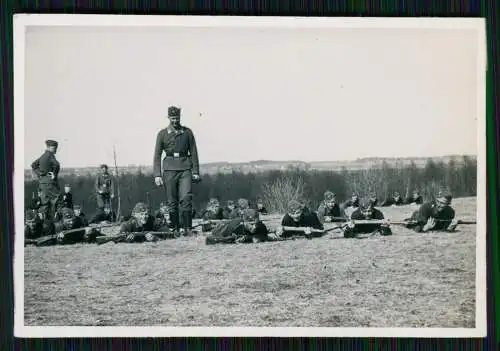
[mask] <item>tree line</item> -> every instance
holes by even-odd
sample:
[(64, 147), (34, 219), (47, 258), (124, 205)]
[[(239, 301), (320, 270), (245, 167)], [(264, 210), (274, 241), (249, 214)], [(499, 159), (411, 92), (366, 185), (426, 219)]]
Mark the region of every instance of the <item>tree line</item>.
[[(338, 200), (346, 200), (354, 191), (362, 197), (371, 192), (375, 192), (381, 201), (397, 190), (404, 197), (410, 195), (413, 190), (418, 190), (425, 200), (431, 200), (439, 190), (449, 190), (455, 197), (476, 196), (477, 168), (476, 160), (464, 155), (461, 159), (452, 159), (447, 163), (428, 160), (424, 168), (419, 168), (415, 164), (391, 166), (385, 162), (380, 167), (363, 170), (322, 171), (316, 170), (303, 170), (291, 167), (285, 170), (277, 170), (258, 173), (243, 173), (235, 172), (227, 174), (203, 175), (201, 183), (193, 184), (193, 204), (196, 210), (200, 211), (211, 197), (215, 197), (222, 201), (246, 198), (253, 204), (260, 197), (271, 211), (282, 212), (290, 199), (302, 199), (309, 207), (316, 208), (322, 200), (325, 191), (330, 190), (337, 194)], [(115, 185), (119, 185), (121, 204), (121, 214), (129, 214), (136, 203), (141, 201), (147, 203), (153, 208), (158, 208), (165, 199), (164, 189), (155, 187), (152, 174), (146, 174), (139, 170), (138, 172), (119, 175), (115, 180)], [(88, 174), (84, 176), (68, 175), (60, 178), (61, 189), (64, 184), (71, 184), (74, 203), (82, 206), (84, 212), (90, 214), (96, 212), (96, 195), (94, 189), (96, 175)], [(37, 180), (25, 181), (25, 201), (26, 207), (36, 193), (38, 185)], [(113, 206), (117, 209), (117, 197)]]

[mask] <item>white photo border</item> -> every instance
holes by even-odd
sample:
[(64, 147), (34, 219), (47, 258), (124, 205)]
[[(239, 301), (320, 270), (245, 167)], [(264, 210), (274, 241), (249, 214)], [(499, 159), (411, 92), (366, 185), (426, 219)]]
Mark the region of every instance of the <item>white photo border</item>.
[[(14, 19), (14, 161), (13, 184), (15, 226), (14, 263), (14, 333), (15, 337), (32, 338), (86, 337), (163, 337), (194, 336), (231, 337), (235, 336), (268, 337), (419, 337), (424, 338), (465, 337), (486, 337), (487, 331), (486, 296), (486, 232), (487, 228), (486, 189), (486, 47), (485, 20), (482, 18), (371, 18), (339, 17), (334, 18), (282, 17), (189, 16), (106, 15), (40, 14), (15, 14)], [(79, 26), (162, 27), (166, 26), (183, 27), (240, 27), (323, 28), (419, 28), (465, 29), (477, 30), (478, 39), (477, 96), (478, 101), (477, 122), (477, 140), (478, 144), (477, 167), (477, 219), (476, 252), (476, 305), (475, 328), (312, 328), (224, 327), (163, 327), (159, 326), (143, 327), (78, 327), (60, 326), (54, 327), (24, 326), (24, 231), (24, 129), (25, 38), (27, 26)]]

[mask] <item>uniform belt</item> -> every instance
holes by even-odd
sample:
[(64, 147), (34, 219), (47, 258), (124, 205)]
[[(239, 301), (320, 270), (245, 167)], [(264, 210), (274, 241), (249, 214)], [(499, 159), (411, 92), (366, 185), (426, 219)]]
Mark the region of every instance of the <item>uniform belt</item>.
[(168, 157), (180, 158), (181, 157), (187, 157), (188, 155), (184, 153), (171, 152), (167, 152), (166, 155)]

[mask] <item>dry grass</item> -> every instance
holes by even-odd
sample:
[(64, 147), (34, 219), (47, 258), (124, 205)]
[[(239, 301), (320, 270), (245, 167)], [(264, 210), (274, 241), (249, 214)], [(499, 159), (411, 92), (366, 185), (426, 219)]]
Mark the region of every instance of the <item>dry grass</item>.
[[(255, 244), (220, 245), (206, 246), (203, 236), (154, 243), (134, 244), (79, 245), (59, 247), (27, 247), (25, 253), (25, 324), (33, 326), (65, 325), (74, 326), (140, 326), (153, 325), (176, 326), (286, 326), (357, 327), (474, 327), (475, 305), (475, 226), (462, 226), (457, 233), (448, 234), (442, 233), (416, 234), (397, 226), (392, 237), (374, 237), (362, 240), (351, 239), (333, 240), (329, 237), (315, 239)], [(475, 199), (456, 199), (453, 204), (460, 219), (475, 218)], [(384, 210), (386, 217), (396, 220), (408, 217), (413, 208), (400, 207)]]

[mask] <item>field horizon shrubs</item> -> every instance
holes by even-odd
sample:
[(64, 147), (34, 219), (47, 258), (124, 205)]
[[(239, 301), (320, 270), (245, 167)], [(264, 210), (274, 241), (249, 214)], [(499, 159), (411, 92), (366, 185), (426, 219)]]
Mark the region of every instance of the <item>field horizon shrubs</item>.
[[(292, 168), (288, 169), (246, 174), (237, 172), (226, 174), (202, 175), (202, 182), (193, 185), (193, 205), (199, 212), (212, 196), (224, 201), (247, 197), (253, 205), (258, 198), (262, 199), (269, 211), (283, 213), (288, 202), (293, 199), (304, 201), (307, 205), (314, 209), (319, 205), (326, 190), (330, 190), (337, 194), (339, 201), (345, 201), (353, 191), (362, 197), (373, 191), (381, 201), (397, 190), (404, 197), (410, 195), (413, 190), (418, 190), (426, 200), (431, 200), (438, 190), (446, 189), (456, 197), (476, 196), (477, 166), (476, 161), (464, 155), (461, 159), (453, 159), (447, 163), (434, 161), (430, 158), (424, 168), (418, 168), (415, 164), (390, 166), (384, 162), (381, 167), (362, 170), (321, 171)], [(146, 202), (154, 209), (158, 208), (161, 202), (165, 201), (165, 191), (154, 186), (152, 175), (139, 171), (134, 174), (130, 173), (119, 176), (116, 183), (119, 184), (121, 197), (121, 215), (129, 214), (136, 202)], [(84, 213), (91, 215), (96, 211), (95, 175), (88, 174), (84, 176), (72, 175), (61, 177), (60, 184), (68, 184), (72, 185), (73, 202), (82, 206)], [(25, 181), (25, 208), (29, 204), (38, 187), (37, 180)], [(113, 206), (117, 208), (116, 197)]]

